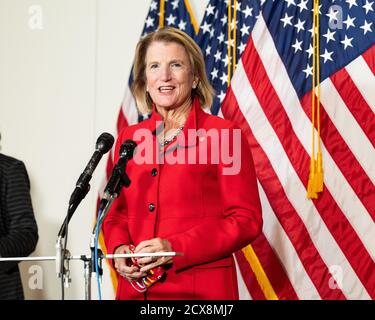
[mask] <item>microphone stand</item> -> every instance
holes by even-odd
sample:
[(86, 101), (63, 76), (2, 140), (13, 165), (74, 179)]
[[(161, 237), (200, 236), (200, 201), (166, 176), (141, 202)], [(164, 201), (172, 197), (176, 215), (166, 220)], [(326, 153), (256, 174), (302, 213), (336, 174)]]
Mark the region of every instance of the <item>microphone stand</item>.
[[(100, 202), (98, 212), (98, 217), (95, 225), (93, 229), (90, 242), (90, 246), (91, 258), (85, 261), (85, 296), (87, 300), (91, 300), (91, 277), (93, 272), (98, 272), (97, 277), (101, 276), (103, 272), (102, 267), (102, 260), (104, 256), (101, 250), (95, 246), (98, 240), (99, 234), (104, 220), (113, 202), (119, 195), (121, 191), (122, 187), (129, 187), (131, 182), (129, 178), (124, 169), (126, 165), (126, 162), (123, 167), (117, 164), (115, 166), (111, 177), (107, 185), (106, 190), (103, 197)], [(98, 266), (98, 270), (93, 271), (93, 265)]]
[[(62, 241), (64, 239), (67, 241), (68, 226), (69, 222), (78, 206), (88, 193), (90, 189), (90, 183), (85, 183), (82, 188), (76, 188), (70, 199), (67, 214), (61, 227), (59, 231), (58, 236), (55, 247), (56, 253), (56, 273), (59, 279), (61, 277), (62, 285), (61, 283), (62, 296), (62, 300), (64, 300), (64, 287), (68, 289), (71, 282), (69, 266), (70, 252), (66, 248), (66, 242), (63, 248)], [(81, 256), (81, 258), (84, 262), (86, 260), (85, 256)]]
[[(129, 258), (153, 257), (170, 256), (180, 256), (184, 254), (176, 252), (155, 252), (153, 253), (146, 253), (124, 254), (113, 254), (101, 255), (101, 259)], [(91, 290), (90, 277), (91, 273), (89, 273), (90, 269), (87, 264), (92, 261), (92, 257), (83, 255), (78, 256), (73, 256), (69, 254), (64, 258), (66, 261), (75, 260), (83, 260), (85, 268), (85, 284), (86, 288), (85, 295), (85, 300), (91, 300)], [(0, 258), (0, 262), (11, 262), (34, 261), (52, 261), (57, 260), (56, 256), (34, 256), (32, 257), (10, 257)], [(66, 271), (69, 272), (69, 269)], [(68, 286), (70, 282), (69, 280)]]
[[(99, 216), (91, 238), (90, 245), (91, 257), (81, 256), (81, 258), (84, 262), (85, 290), (85, 296), (87, 300), (91, 300), (91, 281), (92, 267), (94, 263), (99, 266), (98, 271), (98, 278), (102, 273), (102, 251), (95, 250), (96, 238), (95, 229), (100, 230), (103, 221), (113, 201), (120, 193), (123, 186), (128, 187), (131, 182), (125, 171), (127, 161), (131, 159), (136, 145), (134, 141), (128, 140), (120, 147), (120, 158), (114, 169), (105, 189), (104, 196), (100, 203), (99, 210)], [(59, 232), (56, 244), (56, 272), (59, 277), (61, 276), (62, 286), (62, 299), (64, 296), (64, 291), (63, 286), (68, 287), (70, 282), (68, 260), (66, 260), (66, 254), (70, 255), (66, 248), (62, 251), (62, 239), (67, 233), (69, 221), (79, 204), (86, 195), (90, 189), (89, 182), (91, 178), (91, 174), (97, 163), (90, 161), (85, 170), (81, 175), (77, 183), (77, 185), (70, 199), (68, 212), (63, 224)], [(104, 151), (108, 151), (108, 143), (103, 143), (99, 145), (97, 141), (97, 149)], [(109, 137), (105, 137), (105, 141), (109, 141)], [(65, 247), (67, 240), (67, 236), (65, 239)], [(110, 142), (112, 147), (113, 141)], [(67, 262), (65, 268), (65, 260)]]
[[(68, 226), (70, 220), (73, 214), (80, 203), (86, 196), (90, 189), (90, 182), (92, 175), (102, 156), (110, 150), (114, 142), (114, 137), (110, 134), (105, 132), (100, 135), (96, 142), (95, 151), (76, 183), (76, 187), (71, 195), (69, 202), (69, 206), (67, 214), (58, 234), (58, 238), (56, 242), (56, 272), (59, 278), (61, 276), (62, 284), (62, 300), (64, 297), (64, 291), (63, 286), (68, 287), (70, 282), (68, 261), (65, 256), (70, 254), (66, 249)], [(65, 236), (65, 244), (62, 253), (62, 240)], [(65, 269), (65, 259), (67, 261), (67, 265)]]

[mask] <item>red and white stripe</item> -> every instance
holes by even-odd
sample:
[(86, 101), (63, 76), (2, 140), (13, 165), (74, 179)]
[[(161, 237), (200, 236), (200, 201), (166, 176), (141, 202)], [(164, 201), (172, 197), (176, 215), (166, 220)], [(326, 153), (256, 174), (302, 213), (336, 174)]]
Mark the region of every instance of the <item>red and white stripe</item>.
[[(252, 150), (259, 183), (264, 216), (263, 247), (252, 244), (258, 257), (269, 256), (271, 250), (278, 259), (272, 259), (273, 265), (263, 259), (259, 259), (270, 282), (279, 298), (291, 298), (288, 294), (276, 281), (272, 270), (284, 269), (287, 278), (283, 283), (292, 288), (299, 299), (375, 299), (375, 223), (375, 196), (374, 177), (375, 173), (374, 128), (374, 47), (321, 84), (322, 127), (321, 131), (324, 166), (324, 190), (314, 202), (305, 198), (308, 178), (311, 147), (311, 92), (300, 100), (295, 92), (284, 65), (279, 56), (264, 20), (260, 15), (246, 49), (237, 68), (222, 107), (223, 116), (236, 121), (244, 130)], [(247, 282), (242, 277), (252, 297), (256, 298), (252, 291), (258, 292), (256, 281)], [(246, 260), (237, 259), (243, 275), (252, 273), (246, 270)], [(334, 285), (335, 278), (340, 286)]]

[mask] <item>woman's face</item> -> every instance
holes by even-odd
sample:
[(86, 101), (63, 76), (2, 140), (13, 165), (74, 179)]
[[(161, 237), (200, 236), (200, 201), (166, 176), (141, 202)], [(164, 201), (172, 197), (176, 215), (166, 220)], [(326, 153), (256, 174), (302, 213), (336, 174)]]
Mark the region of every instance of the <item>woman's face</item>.
[(158, 108), (173, 109), (177, 108), (191, 102), (191, 95), (192, 87), (196, 85), (193, 73), (188, 56), (183, 46), (174, 42), (162, 42), (156, 41), (151, 43), (147, 50), (146, 57), (146, 87), (153, 101)]

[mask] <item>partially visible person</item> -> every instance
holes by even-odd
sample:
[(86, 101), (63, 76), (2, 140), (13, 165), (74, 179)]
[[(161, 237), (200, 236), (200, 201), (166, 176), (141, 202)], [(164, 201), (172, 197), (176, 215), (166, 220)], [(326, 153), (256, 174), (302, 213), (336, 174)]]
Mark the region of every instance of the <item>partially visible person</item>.
[[(25, 166), (23, 162), (14, 158), (4, 155), (0, 153), (0, 257), (21, 257), (30, 255), (35, 249), (38, 239), (38, 230), (34, 215), (30, 194), (30, 185), (28, 175)], [(0, 262), (0, 300), (24, 300), (24, 294), (18, 264), (18, 262)]]

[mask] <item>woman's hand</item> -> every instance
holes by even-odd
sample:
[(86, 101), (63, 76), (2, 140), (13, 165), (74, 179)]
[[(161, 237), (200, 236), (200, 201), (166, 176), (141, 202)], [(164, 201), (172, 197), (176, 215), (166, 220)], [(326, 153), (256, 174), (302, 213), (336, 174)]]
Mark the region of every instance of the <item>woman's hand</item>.
[[(169, 252), (173, 250), (170, 243), (167, 239), (155, 238), (154, 239), (146, 240), (139, 243), (136, 248), (134, 252), (137, 253), (143, 253), (164, 252)], [(143, 265), (140, 270), (140, 272), (146, 272), (151, 269), (158, 266), (172, 263), (173, 261), (172, 257), (168, 256), (160, 257), (147, 257), (137, 258), (138, 265)]]
[[(114, 261), (114, 265), (117, 272), (128, 280), (131, 281), (136, 280), (145, 276), (146, 276), (146, 272), (142, 271), (139, 270), (139, 267), (133, 265), (129, 266), (127, 263), (127, 259), (125, 258), (115, 258)], [(129, 246), (125, 245), (121, 245), (115, 250), (114, 254), (119, 254), (130, 253)]]

